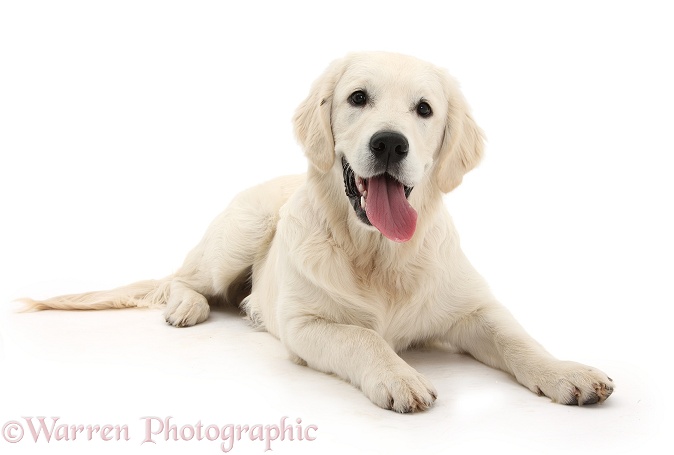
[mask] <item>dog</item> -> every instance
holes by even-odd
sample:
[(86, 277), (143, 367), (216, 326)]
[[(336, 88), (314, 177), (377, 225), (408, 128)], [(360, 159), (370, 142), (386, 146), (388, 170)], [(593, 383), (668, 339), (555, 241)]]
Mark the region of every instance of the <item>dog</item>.
[(295, 133), (309, 162), (307, 174), (279, 178), (240, 193), (212, 223), (203, 237), (174, 275), (161, 280), (143, 281), (112, 290), (62, 296), (40, 301), (25, 299), (30, 309), (92, 309), (165, 306), (165, 321), (176, 327), (192, 326), (209, 318), (210, 302), (220, 299), (241, 306), (253, 326), (267, 331), (281, 340), (293, 361), (326, 373), (333, 373), (359, 388), (375, 405), (402, 413), (427, 410), (438, 396), (431, 383), (396, 354), (410, 347), (432, 342), (444, 342), (490, 366), (508, 372), (530, 390), (557, 403), (580, 405), (604, 402), (614, 390), (613, 380), (600, 370), (574, 362), (558, 360), (531, 338), (492, 294), (484, 280), (464, 256), (453, 224), (442, 198), (460, 184), (464, 175), (478, 164), (483, 154), (483, 137), (455, 80), (444, 70), (416, 58), (392, 53), (355, 53), (333, 62), (316, 82), (293, 116)]

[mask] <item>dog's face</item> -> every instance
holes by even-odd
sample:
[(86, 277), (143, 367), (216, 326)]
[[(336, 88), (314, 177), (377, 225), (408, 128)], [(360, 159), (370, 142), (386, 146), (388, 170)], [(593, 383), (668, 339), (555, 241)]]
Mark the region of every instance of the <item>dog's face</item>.
[(409, 240), (415, 232), (417, 212), (408, 199), (416, 185), (429, 184), (444, 192), (448, 192), (460, 183), (462, 175), (476, 165), (482, 153), (482, 135), (470, 117), (465, 103), (455, 84), (445, 72), (429, 64), (410, 57), (385, 53), (365, 53), (352, 55), (331, 65), (315, 85), (310, 95), (299, 108), (295, 119), (296, 133), (311, 163), (321, 172), (329, 172), (338, 166), (344, 179), (345, 193), (351, 204), (355, 216), (366, 226), (373, 226), (389, 239), (401, 242)]

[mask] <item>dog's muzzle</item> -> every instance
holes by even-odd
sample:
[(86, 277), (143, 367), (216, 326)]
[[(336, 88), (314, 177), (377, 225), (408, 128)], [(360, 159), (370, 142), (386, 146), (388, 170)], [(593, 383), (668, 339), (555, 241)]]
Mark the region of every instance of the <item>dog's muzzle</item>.
[[(346, 159), (342, 157), (343, 176), (346, 194), (359, 220), (367, 225), (374, 226), (386, 237), (397, 242), (405, 242), (411, 238), (416, 227), (417, 214), (407, 200), (413, 188), (404, 185), (387, 172), (368, 178), (363, 178), (355, 174)], [(375, 134), (371, 141), (371, 148), (377, 135)], [(394, 148), (392, 153), (396, 153)]]

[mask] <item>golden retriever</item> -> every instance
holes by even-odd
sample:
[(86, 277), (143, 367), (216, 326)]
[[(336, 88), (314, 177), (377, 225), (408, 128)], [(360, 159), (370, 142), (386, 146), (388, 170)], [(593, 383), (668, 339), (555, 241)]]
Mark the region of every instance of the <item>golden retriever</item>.
[(497, 300), (462, 252), (452, 221), (443, 203), (443, 196), (461, 183), (463, 175), (477, 165), (483, 152), (483, 136), (454, 80), (444, 70), (411, 57), (388, 53), (356, 53), (334, 62), (316, 82), (294, 117), (295, 133), (309, 160), (307, 175), (280, 178), (242, 192), (213, 222), (199, 244), (189, 253), (182, 267), (173, 275), (162, 280), (144, 281), (116, 289), (28, 302), (33, 309), (91, 309), (165, 306), (165, 320), (176, 327), (191, 326), (209, 318), (209, 302), (216, 298), (232, 301), (243, 308), (253, 324), (279, 338), (295, 362), (338, 376), (360, 388), (375, 405), (399, 412), (426, 410), (438, 396), (432, 384), (396, 354), (408, 347), (434, 341), (447, 343), (486, 364), (512, 374), (523, 386), (558, 403), (583, 405), (605, 401), (615, 387), (605, 373), (585, 365), (556, 359), (531, 338)]

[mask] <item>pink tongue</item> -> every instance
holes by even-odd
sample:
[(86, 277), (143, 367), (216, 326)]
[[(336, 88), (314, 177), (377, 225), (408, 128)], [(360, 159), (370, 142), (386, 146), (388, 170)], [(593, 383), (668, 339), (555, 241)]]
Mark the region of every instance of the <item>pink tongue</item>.
[(391, 240), (398, 242), (408, 241), (414, 233), (417, 219), (417, 213), (411, 206), (405, 197), (403, 185), (388, 175), (384, 174), (368, 179), (367, 185), (366, 214), (371, 223), (385, 236)]

